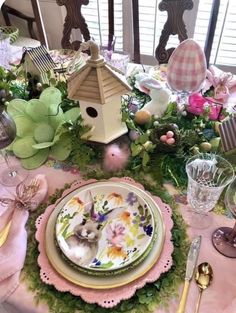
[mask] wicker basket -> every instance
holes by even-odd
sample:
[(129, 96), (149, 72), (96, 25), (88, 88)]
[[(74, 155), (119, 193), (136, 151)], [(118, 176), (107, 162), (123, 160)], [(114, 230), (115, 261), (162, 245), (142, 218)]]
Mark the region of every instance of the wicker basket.
[(10, 42), (11, 44), (15, 42), (19, 35), (19, 29), (15, 27), (11, 26), (1, 26), (0, 29), (0, 33), (6, 38), (10, 38)]

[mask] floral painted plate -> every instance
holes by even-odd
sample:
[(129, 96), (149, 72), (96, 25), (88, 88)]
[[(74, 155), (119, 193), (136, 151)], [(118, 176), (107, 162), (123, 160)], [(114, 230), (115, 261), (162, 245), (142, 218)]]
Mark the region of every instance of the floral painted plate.
[[(107, 275), (88, 275), (88, 274), (78, 270), (68, 264), (62, 254), (56, 246), (54, 238), (55, 232), (55, 225), (58, 219), (58, 215), (67, 202), (76, 194), (78, 193), (78, 190), (74, 190), (61, 199), (55, 207), (48, 219), (45, 232), (45, 248), (48, 259), (52, 266), (62, 277), (78, 286), (95, 289), (107, 289), (120, 287), (130, 283), (140, 278), (151, 270), (156, 263), (162, 268), (164, 263), (165, 269), (170, 261), (170, 256), (168, 259), (161, 259), (159, 264), (159, 258), (161, 258), (165, 236), (165, 227), (161, 211), (158, 202), (149, 195), (146, 191), (126, 182), (116, 182), (110, 181), (102, 183), (103, 185), (108, 186), (106, 185), (117, 187), (118, 184), (127, 188), (141, 197), (148, 203), (156, 221), (157, 237), (150, 252), (144, 260), (135, 267), (130, 267), (129, 271), (125, 271), (117, 275), (112, 275), (108, 277)], [(79, 187), (81, 191), (101, 183), (100, 181)], [(158, 278), (154, 274), (153, 278), (149, 278), (146, 282), (154, 281)]]
[(126, 186), (102, 183), (98, 183), (73, 193), (65, 204), (58, 215), (55, 228), (55, 234), (58, 245), (66, 258), (80, 269), (88, 273), (112, 273), (116, 271), (119, 273), (131, 265), (136, 264), (146, 256), (152, 245), (155, 237), (155, 220), (152, 211), (146, 201), (134, 192), (129, 190)]

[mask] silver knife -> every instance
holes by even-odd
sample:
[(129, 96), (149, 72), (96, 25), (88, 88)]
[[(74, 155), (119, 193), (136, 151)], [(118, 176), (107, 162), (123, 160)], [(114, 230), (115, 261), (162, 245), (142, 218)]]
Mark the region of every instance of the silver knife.
[(197, 236), (192, 242), (189, 251), (188, 255), (187, 262), (186, 270), (184, 287), (183, 289), (181, 298), (178, 309), (176, 313), (184, 313), (185, 311), (185, 307), (188, 293), (189, 287), (190, 282), (193, 276), (193, 275), (196, 265), (200, 249), (201, 241), (201, 236)]

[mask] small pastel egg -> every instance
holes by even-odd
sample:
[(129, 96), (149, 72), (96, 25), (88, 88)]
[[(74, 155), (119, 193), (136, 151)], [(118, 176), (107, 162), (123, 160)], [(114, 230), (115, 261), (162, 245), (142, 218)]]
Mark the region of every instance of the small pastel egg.
[(140, 110), (135, 113), (135, 119), (134, 117), (135, 122), (139, 125), (143, 125), (149, 122), (151, 118), (151, 113), (150, 115), (149, 111), (145, 110)]
[(175, 139), (173, 138), (168, 138), (166, 141), (167, 144), (169, 145), (173, 145), (175, 143)]
[(174, 132), (172, 131), (167, 131), (166, 135), (168, 139), (169, 138), (173, 138), (174, 136)]
[(138, 131), (134, 130), (130, 130), (129, 135), (130, 140), (133, 141), (134, 141), (140, 137), (140, 135)]
[(204, 152), (209, 152), (211, 150), (212, 146), (209, 142), (202, 142), (200, 145), (201, 150)]
[(165, 142), (167, 141), (167, 136), (165, 135), (163, 135), (160, 137), (160, 141)]

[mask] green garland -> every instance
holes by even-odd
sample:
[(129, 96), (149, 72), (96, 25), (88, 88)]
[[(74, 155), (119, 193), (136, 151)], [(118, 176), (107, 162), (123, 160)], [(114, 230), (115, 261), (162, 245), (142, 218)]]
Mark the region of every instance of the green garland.
[[(163, 274), (156, 282), (148, 284), (143, 288), (137, 291), (131, 299), (123, 301), (114, 308), (110, 309), (106, 309), (94, 304), (89, 304), (83, 301), (80, 297), (76, 297), (67, 292), (63, 293), (59, 292), (52, 286), (46, 285), (40, 280), (39, 269), (37, 262), (38, 252), (38, 245), (35, 236), (36, 229), (35, 222), (38, 216), (43, 213), (48, 205), (54, 203), (61, 195), (63, 191), (70, 186), (66, 184), (63, 189), (57, 190), (53, 196), (49, 199), (49, 203), (40, 205), (37, 211), (31, 214), (28, 223), (29, 236), (28, 237), (28, 246), (25, 264), (23, 274), (23, 278), (27, 283), (30, 290), (34, 292), (36, 303), (43, 302), (48, 305), (50, 312), (63, 313), (82, 312), (91, 313), (105, 313), (109, 312), (118, 313), (122, 312), (131, 313), (152, 312), (158, 306), (167, 306), (170, 298), (178, 295), (178, 287), (184, 276), (186, 257), (189, 245), (186, 232), (186, 227), (184, 221), (177, 211), (175, 202), (163, 188), (148, 182), (144, 177), (137, 174), (131, 176), (145, 186), (145, 188), (154, 194), (160, 196), (165, 202), (170, 204), (173, 210), (173, 217), (174, 226), (172, 230), (172, 238), (174, 245), (174, 251), (172, 255), (173, 261), (173, 266), (168, 272)], [(100, 179), (108, 178), (101, 172), (92, 171), (86, 176)], [(132, 173), (126, 172), (121, 174), (126, 176)]]

